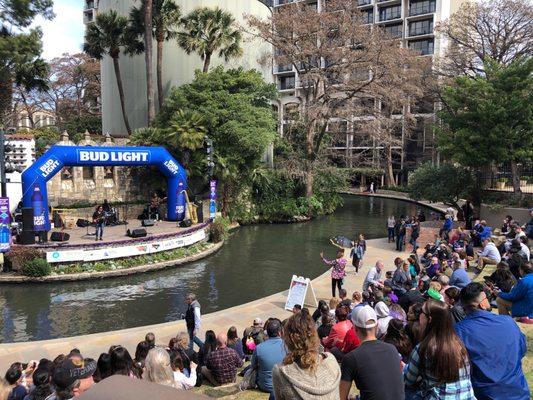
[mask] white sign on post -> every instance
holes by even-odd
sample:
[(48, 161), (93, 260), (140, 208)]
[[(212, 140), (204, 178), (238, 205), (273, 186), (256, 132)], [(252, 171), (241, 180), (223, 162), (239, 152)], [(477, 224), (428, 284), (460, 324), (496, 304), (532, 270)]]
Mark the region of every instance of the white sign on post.
[(298, 304), (302, 306), (305, 305), (313, 307), (317, 307), (317, 301), (315, 293), (309, 278), (300, 277), (293, 275), (292, 277), (288, 295), (285, 307), (286, 310), (293, 310), (294, 305)]

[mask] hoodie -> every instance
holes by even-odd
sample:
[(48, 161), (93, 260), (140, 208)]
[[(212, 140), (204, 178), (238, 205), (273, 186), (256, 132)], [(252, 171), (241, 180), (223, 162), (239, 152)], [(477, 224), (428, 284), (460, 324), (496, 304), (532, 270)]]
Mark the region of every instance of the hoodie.
[(287, 365), (278, 364), (272, 369), (274, 392), (276, 400), (313, 400), (317, 399), (326, 400), (339, 400), (339, 387), (341, 375), (339, 365), (334, 356), (329, 353), (325, 353), (320, 356), (320, 360), (317, 369), (314, 374), (307, 370), (301, 368), (295, 363)]

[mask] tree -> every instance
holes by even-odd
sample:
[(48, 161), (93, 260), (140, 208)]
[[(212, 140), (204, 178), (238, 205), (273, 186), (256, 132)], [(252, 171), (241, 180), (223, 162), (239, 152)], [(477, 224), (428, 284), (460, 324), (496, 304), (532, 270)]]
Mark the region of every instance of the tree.
[(533, 57), (515, 60), (507, 66), (491, 61), (484, 63), (483, 69), (487, 72), (485, 77), (476, 78), (465, 76), (456, 78), (453, 84), (444, 87), (442, 94), (444, 107), (440, 115), (445, 123), (438, 136), (439, 146), (444, 155), (466, 166), (476, 167), (493, 162), (510, 162), (514, 189), (516, 195), (521, 196), (520, 175), (517, 164), (533, 159)]
[(46, 85), (45, 77), (47, 72), (46, 62), (40, 57), (42, 50), (41, 38), (42, 34), (40, 29), (27, 29), (33, 21), (36, 16), (40, 15), (47, 19), (52, 19), (54, 15), (52, 9), (52, 0), (11, 0), (7, 1), (0, 1), (0, 119), (10, 125), (6, 114), (10, 111), (13, 92), (13, 87), (22, 87), (28, 89), (44, 89)]
[[(153, 36), (156, 41), (156, 70), (158, 94), (158, 104), (160, 109), (163, 105), (164, 95), (162, 76), (163, 54), (163, 46), (165, 42), (176, 38), (178, 33), (177, 29), (180, 24), (181, 18), (181, 11), (179, 6), (172, 0), (153, 0), (152, 18)], [(144, 0), (140, 7), (133, 7), (130, 12), (130, 26), (137, 35), (142, 35), (144, 31)]]
[(119, 60), (121, 49), (125, 49), (129, 52), (133, 52), (131, 37), (128, 37), (127, 32), (128, 21), (126, 17), (118, 15), (114, 9), (106, 12), (98, 14), (94, 22), (88, 26), (85, 34), (84, 51), (90, 56), (101, 61), (104, 55), (109, 55), (113, 61), (114, 70), (119, 93), (120, 102), (122, 111), (123, 119), (128, 135), (131, 135), (131, 130), (125, 107), (125, 97), (120, 69)]
[(441, 61), (441, 73), (452, 77), (458, 74), (471, 75), (484, 75), (484, 63), (491, 60), (503, 65), (509, 65), (516, 59), (531, 55), (533, 51), (533, 30), (530, 23), (533, 19), (533, 7), (530, 0), (481, 0), (474, 2), (464, 2), (458, 11), (452, 15), (449, 19), (437, 27), (444, 39), (449, 42), (445, 56)]
[[(321, 9), (319, 13), (305, 2), (287, 4), (280, 8), (267, 20), (249, 17), (248, 22), (255, 34), (272, 45), (275, 49), (274, 62), (279, 66), (291, 66), (299, 72), (296, 95), (299, 99), (300, 105), (297, 121), (305, 136), (304, 157), (299, 160), (294, 160), (294, 165), (299, 162), (306, 178), (306, 195), (309, 199), (313, 194), (315, 168), (317, 161), (323, 156), (328, 139), (333, 140), (328, 134), (328, 126), (333, 118), (351, 121), (356, 117), (363, 117), (373, 114), (374, 93), (382, 93), (386, 82), (396, 76), (410, 76), (409, 71), (403, 72), (411, 64), (414, 53), (400, 47), (397, 41), (393, 40), (380, 29), (373, 29), (366, 23), (355, 1), (347, 0), (328, 0), (327, 2), (321, 1)], [(369, 107), (364, 100), (369, 94), (373, 104)]]
[(144, 36), (144, 49), (146, 70), (147, 102), (147, 116), (148, 124), (151, 124), (155, 116), (154, 90), (153, 87), (153, 72), (152, 25), (153, 4), (153, 0), (144, 0), (144, 29), (145, 27)]
[[(207, 138), (213, 142), (215, 167), (214, 174), (219, 181), (222, 194), (221, 199), (225, 212), (228, 204), (238, 198), (241, 189), (248, 186), (252, 171), (262, 163), (262, 158), (267, 147), (276, 137), (276, 121), (271, 110), (271, 102), (277, 95), (274, 85), (265, 83), (260, 73), (254, 70), (248, 71), (237, 69), (225, 70), (220, 66), (207, 73), (197, 73), (192, 83), (173, 88), (156, 120), (156, 126), (167, 131), (167, 144), (170, 130), (175, 130), (180, 144), (190, 149), (189, 171), (191, 179), (197, 182), (196, 187), (205, 189), (208, 182), (205, 171), (206, 156), (203, 147), (193, 150), (200, 142), (200, 126), (204, 126)], [(182, 136), (185, 132), (181, 127), (187, 127), (187, 140)], [(197, 120), (201, 115), (201, 122)]]
[(235, 26), (235, 20), (231, 13), (224, 11), (218, 7), (212, 8), (202, 7), (194, 10), (181, 20), (184, 30), (178, 33), (178, 44), (185, 50), (188, 55), (194, 52), (198, 53), (204, 62), (203, 69), (204, 73), (208, 72), (212, 55), (218, 51), (219, 57), (223, 57), (225, 61), (229, 61), (229, 59), (238, 57), (242, 54), (241, 41), (241, 33)]
[(475, 187), (475, 180), (472, 173), (467, 168), (455, 166), (447, 163), (440, 166), (433, 165), (429, 163), (421, 166), (414, 171), (409, 179), (408, 190), (410, 197), (416, 200), (426, 200), (432, 202), (440, 202), (452, 206), (461, 212), (461, 208), (459, 204), (460, 199), (469, 197)]

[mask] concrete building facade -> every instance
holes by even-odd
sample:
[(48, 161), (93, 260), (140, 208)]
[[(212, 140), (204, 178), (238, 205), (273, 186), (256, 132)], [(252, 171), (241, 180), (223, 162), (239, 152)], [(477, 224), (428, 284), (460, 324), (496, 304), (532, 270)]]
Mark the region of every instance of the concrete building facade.
[[(132, 129), (147, 126), (146, 81), (144, 54), (131, 57), (121, 54), (120, 59), (120, 65), (125, 94), (125, 104), (130, 124)], [(164, 44), (163, 67), (163, 86), (166, 97), (172, 87), (177, 86), (190, 82), (194, 77), (195, 70), (202, 68), (203, 63), (199, 55), (195, 54), (188, 55), (178, 46), (176, 41), (168, 41)], [(118, 92), (112, 61), (108, 56), (101, 61), (102, 112), (103, 134), (108, 133), (112, 136), (124, 136), (126, 132), (123, 121)], [(219, 7), (230, 12), (235, 18), (238, 24), (245, 25), (245, 15), (253, 15), (264, 18), (271, 14), (270, 8), (258, 0), (175, 0), (180, 7), (184, 16), (197, 7)], [(270, 46), (244, 34), (242, 43), (243, 53), (242, 57), (225, 62), (217, 56), (213, 57), (211, 66), (224, 65), (228, 68), (241, 67), (248, 69), (254, 68), (262, 72), (267, 80), (271, 80), (270, 66), (262, 65), (259, 60), (266, 54), (271, 53)], [(120, 14), (127, 15), (132, 6), (139, 4), (133, 0), (86, 0), (84, 15), (84, 21), (88, 24), (94, 22), (97, 13), (112, 9), (117, 10)], [(154, 40), (154, 80), (156, 67), (155, 44)], [(157, 92), (156, 81), (154, 87)]]

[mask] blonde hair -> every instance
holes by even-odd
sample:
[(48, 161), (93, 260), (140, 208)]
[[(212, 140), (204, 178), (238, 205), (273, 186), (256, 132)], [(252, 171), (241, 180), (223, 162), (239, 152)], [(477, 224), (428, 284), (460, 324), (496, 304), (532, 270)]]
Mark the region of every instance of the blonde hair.
[(315, 372), (318, 365), (318, 357), (320, 342), (314, 322), (309, 314), (304, 312), (295, 314), (288, 319), (283, 330), (283, 337), (287, 350), (287, 354), (282, 363), (286, 365), (296, 363), (300, 368), (309, 370)]
[(329, 302), (329, 309), (332, 310), (336, 309), (336, 308), (340, 302), (340, 300), (338, 298), (334, 297), (332, 297)]
[(157, 346), (150, 350), (145, 360), (145, 372), (142, 376), (148, 381), (167, 386), (176, 387), (176, 384), (174, 380), (173, 372), (171, 366), (170, 357), (168, 353), (164, 348)]
[(176, 337), (178, 347), (182, 349), (187, 349), (189, 345), (190, 341), (189, 334), (186, 332), (182, 332), (179, 332)]
[(438, 292), (440, 292), (442, 289), (442, 284), (436, 281), (432, 281), (429, 283), (429, 287), (432, 288)]

